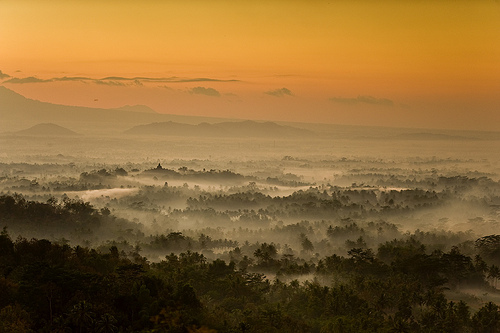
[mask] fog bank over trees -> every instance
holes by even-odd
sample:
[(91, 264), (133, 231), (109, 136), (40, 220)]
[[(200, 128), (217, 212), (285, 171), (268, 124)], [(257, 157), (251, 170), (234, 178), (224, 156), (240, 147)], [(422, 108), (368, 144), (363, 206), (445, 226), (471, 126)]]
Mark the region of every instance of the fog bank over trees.
[[(49, 331), (53, 330), (148, 332), (368, 332), (381, 331), (491, 332), (500, 328), (498, 281), (500, 277), (500, 171), (499, 142), (492, 133), (447, 133), (423, 135), (395, 128), (389, 135), (376, 128), (339, 128), (338, 133), (318, 126), (303, 129), (313, 136), (223, 137), (160, 135), (89, 134), (67, 127), (80, 135), (53, 135), (25, 132), (0, 135), (0, 214), (0, 286), (5, 296), (0, 299), (0, 330)], [(229, 128), (245, 125), (233, 122)]]

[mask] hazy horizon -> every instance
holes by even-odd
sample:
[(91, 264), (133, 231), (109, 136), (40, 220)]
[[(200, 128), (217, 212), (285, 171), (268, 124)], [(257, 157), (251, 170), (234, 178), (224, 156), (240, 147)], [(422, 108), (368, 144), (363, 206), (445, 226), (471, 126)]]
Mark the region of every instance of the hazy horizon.
[(29, 98), (57, 104), (104, 108), (116, 108), (128, 105), (146, 105), (159, 113), (224, 118), (351, 125), (496, 131), (500, 129), (499, 107), (500, 47), (500, 33), (496, 25), (500, 20), (500, 4), (495, 0), (470, 1), (431, 1), (397, 2), (388, 0), (373, 2), (322, 1), (304, 2), (261, 1), (249, 2), (220, 0), (212, 2), (108, 1), (104, 2), (7, 0), (0, 3), (0, 41), (3, 50), (0, 59), (0, 84)]
[[(174, 114), (162, 114), (146, 105), (126, 105), (110, 108), (82, 107), (71, 105), (56, 104), (27, 98), (11, 89), (3, 87), (4, 91), (0, 91), (0, 107), (1, 113), (5, 119), (4, 126), (0, 126), (0, 134), (23, 132), (28, 133), (31, 128), (41, 125), (52, 124), (56, 126), (66, 123), (70, 127), (75, 127), (91, 135), (100, 132), (90, 131), (86, 128), (81, 129), (78, 122), (83, 120), (95, 127), (101, 121), (100, 117), (113, 116), (116, 121), (120, 121), (123, 116), (135, 115), (120, 132), (129, 131), (136, 127), (152, 125), (162, 123), (171, 123), (181, 125), (199, 125), (206, 123), (215, 125), (227, 122), (243, 122), (272, 123), (309, 130), (317, 134), (321, 133), (333, 135), (334, 131), (347, 132), (357, 131), (369, 135), (376, 135), (372, 138), (383, 137), (397, 139), (397, 136), (406, 135), (409, 139), (412, 134), (414, 139), (420, 139), (415, 135), (424, 134), (431, 134), (448, 139), (479, 139), (473, 135), (479, 133), (479, 137), (497, 140), (500, 131), (478, 130), (469, 129), (465, 130), (438, 128), (405, 127), (374, 125), (353, 125), (290, 121), (276, 121), (261, 119), (227, 118)], [(196, 136), (202, 136), (204, 131), (189, 131)], [(20, 111), (25, 114), (18, 115), (17, 120), (10, 119)], [(108, 123), (111, 127), (107, 128), (106, 132), (112, 131), (112, 126)], [(103, 130), (106, 129), (106, 123), (104, 123)], [(28, 117), (25, 122), (22, 117)], [(264, 133), (265, 137), (271, 133)], [(183, 136), (189, 136), (188, 132)], [(89, 115), (89, 111), (94, 111)]]

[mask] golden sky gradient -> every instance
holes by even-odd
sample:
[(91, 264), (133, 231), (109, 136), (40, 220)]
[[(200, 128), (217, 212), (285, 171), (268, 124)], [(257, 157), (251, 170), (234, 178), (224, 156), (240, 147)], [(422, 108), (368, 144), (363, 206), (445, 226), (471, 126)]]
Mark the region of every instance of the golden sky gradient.
[(28, 97), (56, 103), (102, 107), (117, 107), (127, 104), (144, 104), (164, 113), (255, 119), (414, 127), (500, 130), (500, 3), (494, 0), (474, 1), (154, 1), (124, 1), (0, 0), (0, 69), (4, 75), (3, 85)]

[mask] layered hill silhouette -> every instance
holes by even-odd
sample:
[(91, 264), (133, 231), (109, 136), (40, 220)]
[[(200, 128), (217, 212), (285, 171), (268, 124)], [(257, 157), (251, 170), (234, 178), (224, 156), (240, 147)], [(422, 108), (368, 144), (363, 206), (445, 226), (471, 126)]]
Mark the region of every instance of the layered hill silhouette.
[(435, 140), (475, 140), (479, 139), (494, 140), (500, 140), (500, 132), (433, 130), (433, 133), (423, 133), (422, 129), (405, 129), (326, 124), (312, 124), (304, 123), (240, 121), (235, 119), (161, 114), (144, 105), (128, 105), (118, 108), (109, 109), (63, 105), (44, 102), (27, 98), (5, 87), (0, 84), (0, 133), (19, 131), (40, 124), (55, 124), (72, 129), (79, 133), (87, 135), (113, 135), (122, 134), (125, 130), (127, 134), (144, 135), (159, 135), (213, 137), (260, 137), (264, 138), (281, 137), (310, 137), (315, 136), (326, 139), (341, 139), (361, 137), (377, 139), (430, 141)]
[[(143, 105), (126, 106), (113, 109), (94, 108), (54, 104), (26, 98), (19, 94), (1, 85), (0, 88), (0, 132), (9, 132), (40, 124), (56, 124), (74, 129), (80, 133), (91, 134), (117, 134), (129, 129), (126, 134), (145, 135), (161, 135), (207, 137), (269, 137), (313, 136), (313, 132), (305, 129), (301, 129), (269, 122), (239, 121), (220, 118), (173, 115), (156, 113), (153, 109)], [(44, 127), (36, 127), (26, 132), (19, 132), (15, 134), (33, 135), (34, 131), (51, 132)]]
[(32, 136), (67, 136), (65, 137), (74, 136), (78, 136), (81, 135), (71, 130), (61, 126), (51, 123), (41, 123), (43, 124), (38, 124), (27, 129), (15, 132), (15, 134), (21, 135)]
[(153, 135), (158, 136), (179, 136), (214, 137), (241, 137), (272, 138), (314, 137), (315, 135), (312, 131), (288, 126), (279, 125), (272, 122), (240, 121), (242, 122), (226, 122), (211, 124), (207, 123), (203, 123), (196, 125), (178, 123), (169, 121), (170, 122), (160, 122), (135, 126), (123, 133), (131, 135), (149, 136)]
[(185, 123), (196, 124), (203, 122), (214, 122), (227, 120), (222, 118), (197, 117), (163, 114), (159, 114), (146, 106), (126, 106), (116, 109), (95, 108), (63, 105), (44, 102), (27, 98), (3, 86), (0, 86), (0, 128), (0, 132), (13, 131), (18, 130), (41, 123), (56, 123), (76, 130), (81, 133), (120, 133), (134, 125), (166, 121), (176, 121)]

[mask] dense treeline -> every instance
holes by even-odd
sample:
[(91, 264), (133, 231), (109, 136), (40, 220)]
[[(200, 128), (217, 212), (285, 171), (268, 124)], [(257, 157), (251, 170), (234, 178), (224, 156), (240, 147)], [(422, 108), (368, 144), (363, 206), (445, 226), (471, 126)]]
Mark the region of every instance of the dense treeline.
[(16, 234), (27, 235), (31, 235), (35, 234), (44, 238), (59, 238), (70, 237), (77, 241), (89, 241), (94, 238), (96, 234), (103, 233), (110, 235), (120, 236), (124, 229), (133, 227), (132, 223), (124, 219), (120, 219), (112, 216), (108, 208), (97, 209), (88, 202), (80, 200), (65, 198), (59, 202), (56, 198), (51, 197), (45, 202), (27, 200), (21, 195), (16, 194), (12, 195), (0, 195), (0, 221), (1, 225), (10, 227)]
[[(500, 277), (498, 257), (500, 250), (500, 235), (480, 237), (475, 243), (461, 242), (445, 251), (431, 245), (454, 237), (424, 232), (402, 235), (393, 224), (382, 222), (372, 223), (363, 227), (349, 221), (342, 227), (306, 222), (277, 227), (278, 232), (297, 236), (302, 248), (300, 253), (285, 245), (271, 242), (239, 244), (228, 239), (216, 239), (201, 233), (197, 238), (177, 232), (147, 236), (142, 234), (135, 246), (125, 240), (109, 242), (96, 248), (85, 246), (71, 246), (65, 241), (19, 238), (12, 240), (6, 227), (0, 234), (0, 332), (290, 332), (500, 332), (500, 308), (493, 302), (468, 304), (460, 296), (460, 290), (475, 289), (497, 295), (496, 285)], [(0, 222), (10, 226), (41, 227), (56, 230), (63, 227), (94, 230), (117, 223), (129, 227), (134, 224), (116, 218), (106, 209), (98, 209), (83, 201), (66, 199), (61, 202), (51, 198), (48, 202), (29, 201), (18, 195), (2, 195), (0, 199)], [(351, 249), (344, 255), (333, 254), (322, 256), (312, 254), (323, 242), (312, 240), (313, 230), (323, 228), (331, 242), (342, 240)], [(366, 241), (374, 233), (392, 235), (395, 239), (373, 242), (378, 246), (369, 246)], [(152, 264), (140, 251), (163, 253), (162, 260)], [(218, 248), (229, 249), (217, 259), (209, 259), (203, 253)]]
[[(371, 247), (375, 248), (381, 243), (397, 238), (406, 239), (412, 236), (427, 245), (429, 251), (438, 250), (447, 251), (454, 245), (462, 245), (473, 241), (472, 235), (467, 233), (420, 232), (402, 233), (396, 225), (381, 220), (360, 224), (349, 218), (344, 218), (337, 222), (330, 215), (330, 219), (312, 222), (305, 220), (296, 223), (286, 224), (260, 210), (217, 211), (210, 207), (202, 209), (175, 209), (166, 215), (152, 215), (153, 222), (150, 228), (145, 228), (142, 224), (115, 217), (108, 208), (97, 209), (89, 203), (81, 200), (65, 198), (59, 201), (52, 197), (45, 202), (27, 200), (21, 195), (0, 195), (0, 224), (8, 227), (11, 234), (28, 237), (45, 238), (73, 244), (98, 246), (103, 243), (127, 251), (138, 245), (149, 258), (156, 256), (161, 259), (167, 251), (178, 253), (188, 251), (199, 251), (212, 259), (219, 257), (226, 260), (231, 260), (226, 250), (238, 247), (242, 255), (252, 257), (256, 249), (263, 243), (273, 241), (280, 252), (302, 257), (317, 263), (318, 257), (335, 253), (345, 253), (355, 247), (367, 248)], [(183, 187), (172, 187), (167, 191), (152, 189), (143, 189), (150, 195), (167, 200), (173, 200), (177, 197), (185, 195)], [(140, 211), (147, 211), (151, 204), (144, 195), (121, 198)], [(181, 232), (172, 227), (185, 221), (196, 221), (195, 230), (185, 229)], [(250, 198), (266, 198), (259, 193)], [(211, 251), (223, 251), (217, 257)], [(308, 200), (315, 200), (311, 194)], [(469, 248), (468, 255), (473, 255)], [(243, 194), (237, 198), (248, 196)]]
[(106, 242), (116, 246), (128, 249), (134, 242), (151, 251), (170, 251), (177, 252), (185, 250), (197, 250), (221, 247), (235, 247), (238, 243), (225, 239), (214, 239), (201, 233), (197, 239), (183, 235), (179, 232), (170, 232), (166, 235), (160, 234), (147, 236), (140, 230), (142, 226), (122, 218), (115, 218), (107, 208), (97, 209), (87, 201), (66, 198), (60, 202), (51, 196), (45, 203), (26, 199), (21, 195), (16, 194), (12, 195), (0, 195), (0, 225), (7, 227), (17, 235), (35, 235), (39, 238), (46, 238), (55, 239), (62, 243), (67, 243), (71, 241), (78, 244), (99, 243)]
[(461, 254), (456, 249), (448, 253), (425, 255), (422, 245), (415, 242), (384, 244), (375, 254), (369, 250), (353, 249), (348, 258), (334, 256), (323, 259), (315, 270), (333, 280), (329, 287), (316, 281), (300, 283), (296, 280), (286, 284), (278, 279), (271, 282), (258, 273), (252, 273), (219, 259), (211, 262), (195, 251), (168, 255), (161, 262), (152, 264), (138, 254), (124, 256), (113, 246), (106, 253), (79, 246), (58, 245), (46, 240), (27, 240), (23, 238), (12, 241), (5, 229), (0, 236), (0, 331), (7, 332), (202, 332), (498, 332), (500, 328), (500, 309), (495, 303), (488, 303), (474, 312), (466, 303), (449, 301), (444, 297), (443, 288), (447, 282), (477, 284), (484, 284), (484, 264)]
[(231, 194), (220, 194), (204, 193), (195, 198), (189, 198), (187, 202), (189, 207), (193, 209), (199, 209), (209, 207), (219, 210), (230, 210), (240, 207), (251, 209), (260, 209), (267, 214), (281, 216), (305, 216), (322, 217), (336, 215), (347, 215), (354, 213), (365, 216), (369, 216), (375, 214), (388, 216), (414, 212), (421, 209), (437, 208), (453, 202), (465, 202), (469, 200), (475, 200), (475, 204), (486, 207), (500, 203), (500, 191), (495, 195), (491, 195), (486, 200), (486, 193), (493, 189), (486, 187), (485, 192), (481, 192), (485, 198), (466, 198), (467, 190), (471, 191), (473, 187), (466, 184), (477, 184), (475, 179), (469, 180), (464, 183), (464, 189), (457, 189), (457, 184), (438, 191), (434, 190), (412, 189), (393, 189), (365, 188), (355, 189), (330, 186), (312, 187), (306, 190), (298, 190), (287, 196), (275, 196), (265, 195), (258, 191), (250, 191)]

